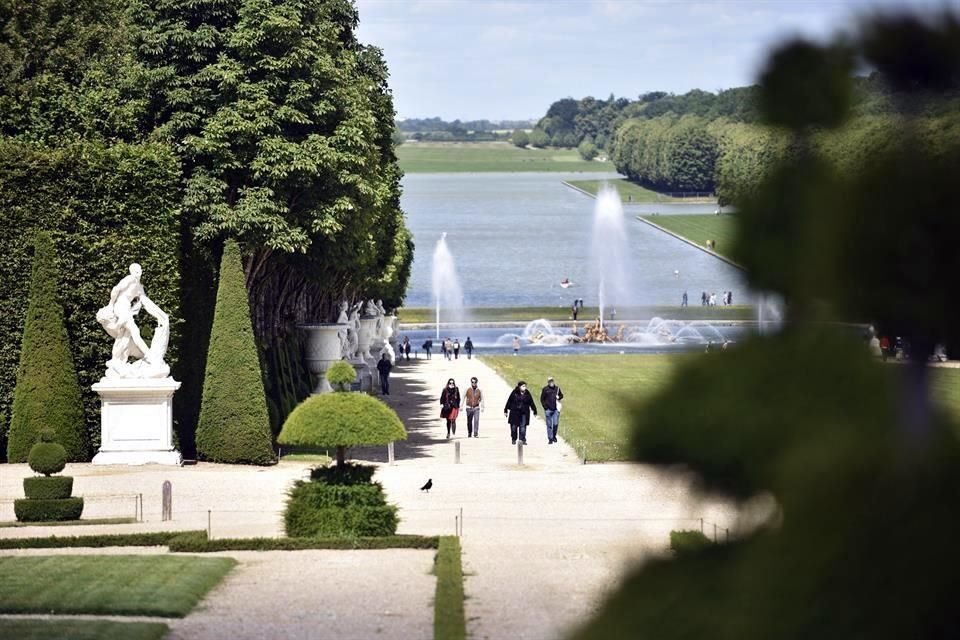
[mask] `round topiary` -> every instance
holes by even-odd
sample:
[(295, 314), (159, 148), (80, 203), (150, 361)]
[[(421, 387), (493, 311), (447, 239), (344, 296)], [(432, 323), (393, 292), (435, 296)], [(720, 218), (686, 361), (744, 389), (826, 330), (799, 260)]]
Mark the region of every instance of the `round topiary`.
[(283, 444), (337, 447), (337, 465), (343, 467), (346, 447), (364, 445), (386, 444), (393, 441), (406, 439), (407, 433), (401, 420), (394, 410), (378, 399), (361, 393), (330, 393), (310, 397), (303, 402), (287, 417), (277, 441)]
[(37, 473), (41, 473), (47, 476), (62, 471), (65, 467), (67, 459), (67, 453), (64, 447), (58, 443), (54, 442), (40, 442), (32, 446), (28, 456), (28, 464), (31, 469)]
[(327, 380), (332, 386), (341, 391), (345, 390), (356, 380), (357, 374), (353, 366), (347, 362), (341, 360), (330, 366), (326, 373)]

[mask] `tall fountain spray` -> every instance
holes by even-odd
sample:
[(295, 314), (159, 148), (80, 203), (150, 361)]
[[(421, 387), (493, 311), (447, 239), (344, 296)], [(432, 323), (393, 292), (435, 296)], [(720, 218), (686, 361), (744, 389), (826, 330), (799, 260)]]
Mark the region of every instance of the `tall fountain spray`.
[(603, 323), (605, 308), (616, 308), (616, 304), (625, 305), (629, 300), (629, 289), (625, 266), (627, 262), (627, 246), (622, 205), (619, 193), (608, 185), (604, 185), (599, 192), (594, 209), (594, 221), (592, 233), (592, 265), (597, 284), (601, 323)]
[(455, 262), (446, 240), (447, 233), (443, 232), (434, 249), (432, 268), (432, 292), (435, 303), (436, 313), (436, 338), (440, 340), (440, 321), (441, 307), (449, 313), (462, 309), (463, 303), (463, 296), (461, 286), (456, 271)]

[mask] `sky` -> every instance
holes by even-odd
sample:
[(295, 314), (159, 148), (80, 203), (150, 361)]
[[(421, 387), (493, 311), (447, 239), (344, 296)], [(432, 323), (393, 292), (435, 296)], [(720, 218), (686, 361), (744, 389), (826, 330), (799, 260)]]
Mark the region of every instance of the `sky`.
[(753, 84), (771, 47), (786, 38), (799, 35), (821, 41), (854, 27), (858, 15), (884, 8), (908, 6), (924, 10), (960, 7), (960, 0), (719, 0), (712, 2), (649, 0), (355, 0), (360, 15), (359, 40), (384, 50), (398, 117), (474, 120), (533, 119), (541, 117), (552, 102), (565, 97), (628, 97), (633, 99), (649, 90), (682, 93), (695, 88), (712, 91)]

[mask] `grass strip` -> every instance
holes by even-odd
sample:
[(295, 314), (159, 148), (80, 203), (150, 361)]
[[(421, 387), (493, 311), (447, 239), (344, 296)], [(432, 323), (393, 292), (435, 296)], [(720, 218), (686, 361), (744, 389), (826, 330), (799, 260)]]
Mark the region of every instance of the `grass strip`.
[(172, 552), (204, 553), (226, 551), (288, 551), (324, 549), (345, 550), (363, 549), (367, 550), (380, 549), (437, 549), (440, 540), (435, 536), (403, 535), (378, 537), (338, 538), (245, 538), (208, 540), (204, 533), (178, 537), (170, 541), (169, 547)]
[(939, 367), (931, 369), (930, 383), (932, 395), (935, 401), (947, 411), (953, 418), (955, 424), (960, 428), (960, 368), (943, 368)]
[(465, 143), (439, 143), (406, 143), (397, 148), (396, 152), (401, 169), (406, 173), (508, 172), (612, 172), (616, 170), (612, 163), (598, 160), (584, 161), (575, 149), (522, 149), (505, 142)]
[(96, 525), (129, 524), (137, 523), (137, 518), (127, 517), (120, 518), (106, 518), (84, 519), (72, 521), (23, 522), (0, 522), (0, 528), (13, 528), (37, 526), (73, 526)]
[(81, 536), (60, 536), (12, 538), (0, 539), (0, 549), (57, 548), (91, 548), (133, 546), (167, 546), (171, 540), (184, 535), (198, 535), (207, 536), (205, 531), (175, 531), (173, 532), (159, 532)]
[(597, 196), (600, 190), (605, 184), (616, 190), (620, 196), (623, 203), (628, 204), (666, 203), (677, 202), (690, 202), (692, 199), (674, 198), (643, 187), (626, 179), (614, 179), (610, 180), (587, 180), (567, 181), (568, 184), (593, 196)]
[[(596, 354), (583, 356), (561, 355), (526, 356), (521, 358), (509, 356), (483, 356), (482, 360), (491, 366), (512, 386), (521, 380), (526, 381), (537, 405), (541, 409), (539, 398), (541, 389), (549, 376), (553, 376), (565, 395), (558, 433), (575, 448), (581, 459), (598, 462), (629, 459), (628, 445), (633, 408), (667, 384), (675, 366), (686, 358), (696, 357), (696, 354)], [(528, 440), (546, 443), (546, 433), (528, 432)]]
[(13, 619), (0, 619), (0, 638), (15, 638), (19, 640), (161, 640), (170, 629), (163, 623), (122, 622), (93, 620), (59, 620)]
[(168, 617), (184, 617), (237, 563), (235, 559), (224, 557), (201, 558), (189, 556), (153, 555), (113, 556), (71, 556), (0, 556), (0, 609), (0, 613), (19, 613), (124, 615)]
[(463, 640), (466, 636), (466, 623), (464, 607), (464, 584), (460, 543), (459, 538), (451, 536), (442, 536), (440, 540), (435, 562), (434, 572), (437, 578), (435, 598), (434, 625), (434, 640)]
[(737, 215), (724, 215), (720, 216), (707, 214), (698, 215), (645, 215), (640, 217), (682, 237), (701, 247), (706, 247), (707, 240), (713, 240), (715, 244), (712, 250), (728, 259), (732, 259), (730, 252), (733, 246), (736, 233)]
[[(691, 297), (689, 307), (679, 307), (680, 301), (678, 297), (676, 306), (654, 306), (617, 308), (617, 321), (648, 321), (654, 317), (658, 317), (688, 321), (692, 320), (721, 321), (752, 321), (757, 319), (757, 311), (753, 306), (739, 305), (705, 307)], [(471, 322), (512, 322), (525, 323), (541, 317), (551, 321), (568, 321), (572, 320), (570, 307), (530, 307), (490, 307), (465, 309), (464, 318)], [(435, 309), (419, 307), (404, 307), (398, 313), (400, 321), (405, 324), (432, 324), (435, 320)], [(581, 324), (595, 319), (599, 312), (598, 308), (585, 306), (577, 315)], [(579, 294), (571, 293), (571, 301), (575, 295), (589, 295), (581, 288)]]

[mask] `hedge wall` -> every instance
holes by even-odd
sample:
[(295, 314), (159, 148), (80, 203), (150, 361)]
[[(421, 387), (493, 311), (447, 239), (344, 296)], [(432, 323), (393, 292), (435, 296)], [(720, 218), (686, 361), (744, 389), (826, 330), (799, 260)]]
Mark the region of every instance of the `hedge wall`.
[[(95, 319), (96, 310), (108, 302), (110, 290), (127, 271), (129, 263), (136, 261), (144, 267), (143, 279), (148, 295), (171, 316), (172, 334), (168, 358), (176, 378), (185, 380), (184, 369), (202, 365), (202, 352), (192, 354), (191, 362), (179, 363), (184, 316), (181, 305), (181, 221), (178, 213), (180, 170), (176, 158), (163, 146), (118, 144), (110, 146), (84, 144), (50, 150), (0, 138), (0, 274), (0, 414), (10, 414), (30, 279), (32, 230), (46, 229), (52, 237), (60, 269), (59, 286), (71, 351), (83, 395), (86, 426), (93, 452), (99, 447), (100, 432), (98, 398), (89, 388), (102, 377), (112, 341)], [(184, 415), (196, 410), (196, 399), (190, 400), (191, 389), (183, 388), (174, 402), (182, 424)], [(149, 340), (153, 324), (144, 321), (144, 337)], [(6, 451), (6, 430), (0, 450)]]

